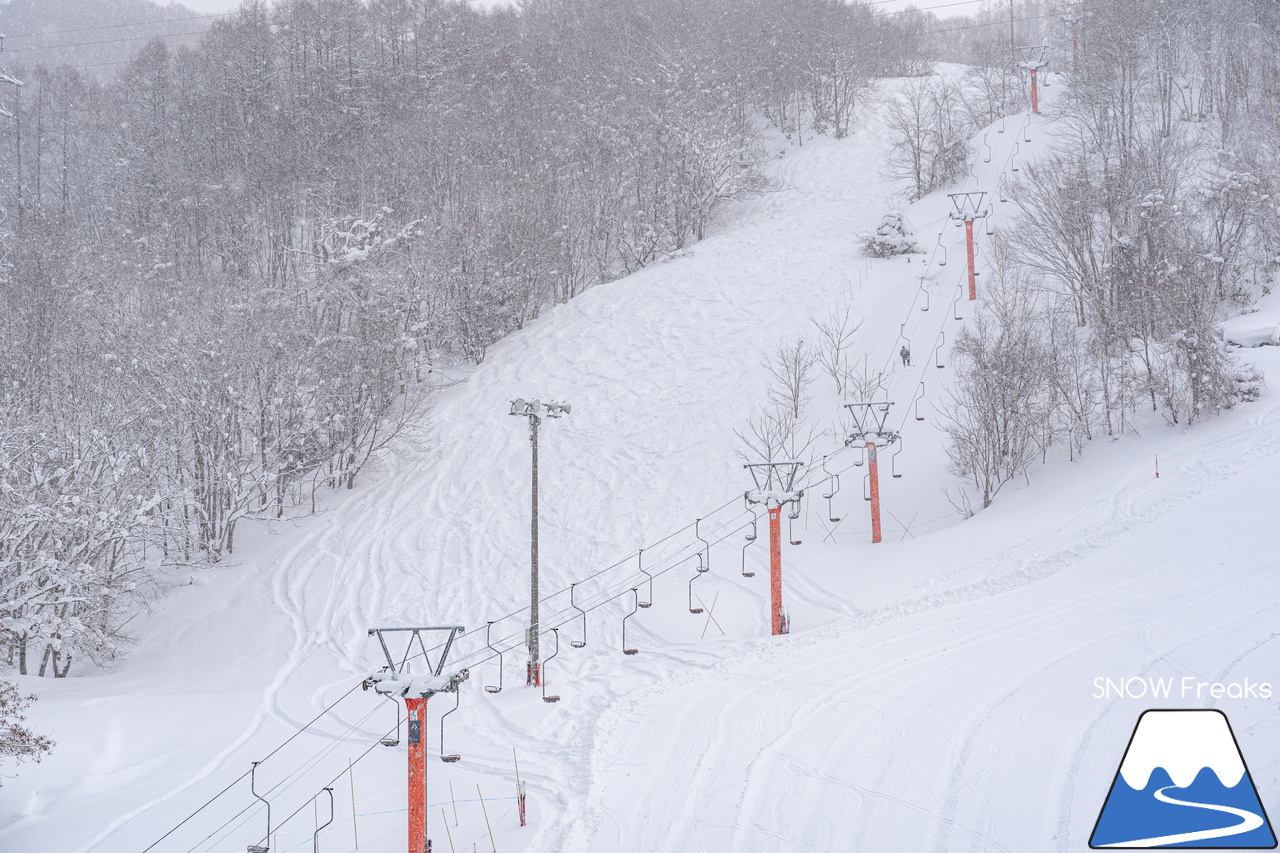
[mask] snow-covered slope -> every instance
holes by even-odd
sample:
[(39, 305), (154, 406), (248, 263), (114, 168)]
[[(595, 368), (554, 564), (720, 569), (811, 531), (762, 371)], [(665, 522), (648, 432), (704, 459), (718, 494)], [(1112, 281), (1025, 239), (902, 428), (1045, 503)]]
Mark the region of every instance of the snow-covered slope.
[[(1094, 677), (1147, 674), (1267, 680), (1275, 674), (1279, 536), (1271, 497), (1280, 469), (1280, 412), (1272, 395), (1189, 432), (1158, 428), (1090, 448), (1080, 463), (1050, 462), (986, 511), (963, 523), (940, 489), (951, 484), (933, 407), (949, 379), (946, 342), (962, 322), (963, 231), (950, 227), (946, 195), (930, 196), (907, 211), (928, 255), (868, 263), (856, 245), (889, 208), (892, 189), (880, 175), (888, 142), (875, 116), (851, 139), (775, 145), (780, 190), (739, 207), (687, 255), (586, 293), (493, 348), (488, 361), (444, 394), (409, 449), (354, 492), (332, 497), (319, 516), (257, 528), (242, 538), (241, 562), (205, 573), (160, 602), (120, 670), (88, 678), (23, 684), (43, 694), (32, 720), (60, 742), (55, 754), (0, 790), (0, 850), (131, 851), (240, 850), (261, 838), (267, 820), (240, 774), (261, 758), (258, 791), (270, 790), (275, 850), (307, 849), (329, 806), (311, 799), (335, 779), (336, 822), (320, 835), (321, 849), (404, 849), (404, 749), (376, 745), (396, 719), (392, 706), (355, 686), (380, 662), (370, 626), (463, 624), (469, 629), (450, 660), (471, 670), (444, 738), (463, 761), (429, 767), (435, 850), (495, 847), (510, 851), (1069, 850), (1082, 849), (1143, 701), (1094, 699)], [(843, 297), (865, 318), (853, 351), (890, 368), (891, 425), (905, 432), (895, 480), (884, 471), (885, 542), (872, 547), (859, 469), (834, 436), (823, 438), (829, 471), (845, 471), (830, 508), (815, 486), (783, 557), (792, 635), (769, 638), (765, 534), (748, 546), (743, 473), (733, 433), (765, 400), (764, 352), (802, 333)], [(523, 687), (520, 608), (527, 604), (529, 450), (524, 421), (506, 415), (515, 396), (570, 400), (574, 411), (541, 430), (542, 562), (545, 626), (560, 626), (560, 652), (547, 669), (556, 705)], [(1052, 138), (1046, 119), (1018, 116), (982, 135), (968, 188), (988, 189)], [(1242, 699), (1228, 707), (1264, 802), (1279, 788), (1274, 705)], [(627, 622), (633, 658), (621, 654), (620, 619), (634, 608), (631, 587), (654, 602)], [(516, 820), (514, 748), (529, 792), (529, 826)], [(810, 406), (824, 423), (839, 420), (838, 399), (824, 390)], [(569, 583), (588, 613), (585, 649), (568, 646), (584, 629), (567, 599)], [(435, 752), (447, 696), (429, 705), (429, 750)], [(709, 542), (711, 571), (693, 580), (699, 534)], [(503, 691), (484, 636), (504, 652)], [(275, 747), (335, 701), (337, 706), (277, 752)], [(916, 366), (896, 363), (902, 342), (909, 340)], [(1265, 370), (1275, 349), (1252, 350)], [(691, 596), (713, 612), (689, 614)]]

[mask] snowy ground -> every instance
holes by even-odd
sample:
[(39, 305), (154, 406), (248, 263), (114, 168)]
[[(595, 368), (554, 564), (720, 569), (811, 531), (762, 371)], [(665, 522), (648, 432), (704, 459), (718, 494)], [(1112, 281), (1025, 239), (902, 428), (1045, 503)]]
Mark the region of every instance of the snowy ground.
[[(0, 788), (0, 850), (233, 851), (259, 841), (267, 821), (240, 775), (333, 701), (336, 708), (261, 764), (258, 791), (271, 790), (274, 850), (306, 850), (329, 805), (311, 799), (335, 778), (336, 822), (319, 836), (324, 851), (369, 850), (404, 849), (404, 748), (375, 745), (396, 720), (393, 705), (352, 687), (380, 664), (369, 626), (463, 624), (469, 629), (447, 668), (471, 667), (444, 743), (462, 762), (429, 764), (435, 850), (488, 849), (507, 851), (1059, 851), (1083, 849), (1144, 699), (1094, 699), (1094, 678), (1151, 675), (1278, 682), (1279, 538), (1271, 495), (1280, 476), (1280, 409), (1273, 394), (1188, 432), (1153, 424), (1118, 441), (1096, 440), (1077, 464), (1052, 460), (968, 522), (954, 512), (934, 406), (949, 380), (946, 342), (963, 321), (963, 232), (946, 221), (946, 194), (931, 196), (907, 210), (926, 255), (868, 263), (856, 243), (893, 204), (881, 172), (887, 139), (875, 117), (850, 140), (811, 139), (773, 163), (784, 188), (739, 207), (687, 255), (591, 291), (499, 344), (465, 382), (445, 392), (412, 448), (314, 517), (246, 530), (237, 564), (203, 572), (157, 604), (128, 659), (116, 671), (65, 681), (23, 680), (42, 696), (30, 720), (58, 741), (56, 753)], [(857, 458), (827, 436), (828, 470), (846, 470), (830, 511), (816, 485), (783, 555), (792, 635), (769, 638), (766, 531), (745, 551), (744, 477), (733, 432), (764, 402), (764, 352), (801, 333), (844, 297), (866, 318), (854, 350), (890, 367), (907, 338), (917, 366), (895, 369), (885, 386), (904, 437), (895, 480), (884, 471), (885, 541), (872, 547)], [(543, 626), (562, 625), (560, 653), (547, 670), (556, 705), (523, 686), (519, 608), (527, 604), (529, 453), (524, 422), (505, 414), (513, 396), (571, 400), (572, 415), (544, 424), (541, 446), (543, 592), (576, 587), (577, 602), (591, 604), (585, 649), (569, 648), (582, 629), (563, 592), (543, 607)], [(1265, 805), (1280, 792), (1280, 724), (1274, 699), (1218, 701), (1230, 717)], [(981, 135), (969, 188), (990, 190), (1053, 138), (1048, 119), (1017, 116)], [(687, 612), (697, 550), (693, 519), (710, 547), (710, 570), (692, 585), (716, 619)], [(644, 546), (654, 603), (627, 622), (634, 658), (621, 655), (620, 618), (650, 593), (634, 553)], [(513, 747), (529, 790), (529, 827), (516, 821)], [(824, 377), (811, 414), (830, 424), (841, 415)], [(429, 751), (438, 750), (439, 716), (453, 701), (441, 695), (429, 704)], [(484, 639), (491, 618), (493, 646), (506, 651), (502, 693)], [(1245, 354), (1271, 375), (1280, 351), (1268, 346)], [(229, 786), (212, 805), (148, 848), (200, 805)], [(1209, 706), (1208, 700), (1162, 700), (1156, 706)], [(1012, 205), (996, 203), (995, 227)]]

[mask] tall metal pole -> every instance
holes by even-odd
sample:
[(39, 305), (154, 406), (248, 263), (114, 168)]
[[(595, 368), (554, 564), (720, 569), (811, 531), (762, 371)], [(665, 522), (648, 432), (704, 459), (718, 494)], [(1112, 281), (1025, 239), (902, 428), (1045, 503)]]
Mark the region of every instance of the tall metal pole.
[(531, 553), (531, 613), (528, 637), (528, 645), (530, 656), (527, 672), (527, 685), (540, 686), (539, 627), (538, 529), (538, 427), (540, 420), (535, 414), (530, 419), (530, 439), (532, 447)]
[(428, 853), (426, 795), (426, 754), (425, 721), (428, 696), (417, 698), (405, 697), (408, 722), (408, 853)]
[(770, 554), (771, 616), (772, 634), (776, 636), (786, 633), (783, 624), (782, 595), (781, 525), (781, 516), (782, 506), (769, 506)]
[(974, 244), (973, 219), (965, 219), (964, 223), (966, 234), (966, 249), (969, 292), (969, 300), (973, 301), (977, 299), (976, 288), (975, 253)]
[(873, 543), (880, 543), (882, 539), (880, 508), (877, 449), (875, 441), (866, 441), (866, 447), (868, 458), (868, 466), (871, 503), (871, 514)]

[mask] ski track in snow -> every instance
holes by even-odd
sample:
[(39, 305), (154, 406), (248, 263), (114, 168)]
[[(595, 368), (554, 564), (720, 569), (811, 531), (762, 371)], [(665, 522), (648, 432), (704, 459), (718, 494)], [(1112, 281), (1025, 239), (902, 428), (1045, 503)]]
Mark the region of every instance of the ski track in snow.
[[(474, 665), (446, 737), (464, 762), (430, 767), (432, 782), (510, 786), (512, 745), (531, 793), (532, 827), (498, 830), (503, 848), (571, 853), (820, 850), (1065, 851), (1083, 847), (1105, 793), (1140, 703), (1090, 698), (1094, 675), (1269, 676), (1277, 661), (1273, 625), (1280, 571), (1269, 561), (1243, 575), (1239, 565), (1278, 547), (1262, 511), (1239, 496), (1280, 469), (1280, 408), (1271, 398), (1188, 432), (1161, 435), (1162, 480), (1153, 480), (1145, 457), (1044, 475), (963, 525), (936, 487), (948, 482), (932, 407), (951, 372), (936, 367), (965, 314), (963, 232), (946, 221), (946, 194), (933, 194), (907, 210), (926, 255), (866, 264), (853, 236), (876, 227), (893, 191), (878, 173), (888, 141), (875, 114), (850, 140), (812, 139), (772, 163), (781, 189), (740, 205), (685, 255), (588, 292), (490, 349), (489, 359), (444, 393), (402, 456), (384, 455), (378, 474), (247, 561), (227, 606), (266, 608), (193, 684), (233, 682), (259, 704), (189, 756), (161, 767), (163, 784), (141, 804), (126, 788), (105, 801), (113, 818), (84, 828), (56, 818), (99, 795), (66, 788), (50, 812), (35, 808), (0, 831), (4, 849), (137, 850), (198, 804), (201, 783), (226, 783), (381, 662), (365, 631), (375, 625), (466, 624), (454, 661), (484, 658), (484, 622), (527, 605), (529, 456), (526, 421), (505, 415), (514, 396), (571, 400), (573, 413), (540, 429), (542, 591), (557, 590), (692, 522), (745, 487), (732, 433), (764, 402), (762, 355), (845, 297), (868, 318), (853, 348), (890, 367), (891, 426), (903, 428), (905, 480), (882, 480), (887, 509), (906, 513), (882, 546), (867, 547), (860, 467), (846, 472), (836, 504), (840, 548), (825, 543), (827, 503), (811, 495), (799, 524), (806, 546), (785, 546), (785, 596), (797, 629), (787, 638), (767, 638), (767, 522), (746, 555), (755, 578), (741, 578), (741, 530), (711, 550), (712, 571), (693, 585), (728, 633), (685, 611), (693, 530), (645, 555), (684, 561), (654, 583), (654, 605), (627, 622), (638, 656), (620, 655), (618, 628), (626, 600), (590, 611), (587, 649), (569, 648), (581, 624), (566, 624), (547, 678), (562, 702), (546, 706), (523, 687), (518, 618), (494, 624), (495, 644), (506, 650), (502, 694), (481, 691), (498, 677), (496, 661)], [(991, 190), (1012, 165), (1052, 142), (1051, 120), (1018, 115), (982, 133), (966, 188)], [(306, 749), (324, 750), (354, 724), (363, 745), (384, 732), (390, 708), (359, 724), (379, 700), (358, 694), (317, 724)], [(389, 759), (360, 796), (371, 804), (403, 803), (403, 775)], [(139, 728), (124, 713), (112, 721), (101, 773), (133, 764), (122, 744)], [(199, 649), (209, 622), (195, 620), (174, 632), (172, 645)], [(586, 589), (617, 591), (641, 576), (628, 563)], [(1221, 522), (1251, 516), (1262, 541), (1247, 546)], [(747, 520), (739, 503), (707, 520), (723, 533)], [(1240, 731), (1276, 732), (1278, 713), (1266, 708)], [(446, 696), (430, 704), (428, 754), (433, 752)], [(393, 833), (361, 844), (375, 851), (402, 849)], [(895, 353), (909, 339), (916, 366), (903, 369)], [(923, 381), (922, 424), (910, 405)], [(216, 849), (242, 849), (247, 830)], [(544, 626), (564, 608), (544, 605)], [(995, 203), (998, 226), (1012, 205)]]

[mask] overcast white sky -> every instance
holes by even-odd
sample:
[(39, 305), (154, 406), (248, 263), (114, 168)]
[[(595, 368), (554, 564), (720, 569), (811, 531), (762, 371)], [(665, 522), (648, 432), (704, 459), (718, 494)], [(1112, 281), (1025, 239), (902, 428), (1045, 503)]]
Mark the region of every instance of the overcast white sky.
[[(915, 0), (914, 5), (920, 8), (927, 8), (933, 6), (946, 7), (935, 9), (939, 17), (947, 17), (959, 14), (967, 14), (980, 7), (982, 0), (974, 0), (962, 3), (957, 0)], [(217, 13), (230, 11), (238, 7), (240, 0), (179, 0), (185, 6), (203, 13)], [(912, 4), (910, 0), (889, 0), (876, 5), (886, 10), (899, 9)], [(507, 2), (510, 0), (471, 0), (481, 7), (489, 7)]]

